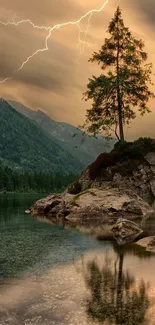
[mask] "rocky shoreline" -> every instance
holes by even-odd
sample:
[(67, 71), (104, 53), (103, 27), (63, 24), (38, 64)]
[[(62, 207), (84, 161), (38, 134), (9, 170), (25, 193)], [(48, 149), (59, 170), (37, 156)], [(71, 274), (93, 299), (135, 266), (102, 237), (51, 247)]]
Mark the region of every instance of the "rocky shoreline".
[[(141, 234), (145, 226), (146, 220), (154, 214), (154, 210), (149, 203), (155, 199), (155, 144), (154, 140), (150, 140), (152, 144), (153, 151), (150, 151), (150, 145), (143, 144), (143, 148), (139, 148), (136, 141), (136, 147), (139, 151), (134, 150), (130, 143), (123, 147), (116, 148), (110, 153), (105, 153), (99, 156), (96, 161), (85, 170), (77, 181), (72, 184), (62, 194), (53, 194), (44, 199), (38, 201), (29, 209), (33, 217), (46, 217), (54, 224), (63, 225), (67, 227), (75, 227), (77, 230), (103, 238), (113, 236), (120, 245), (132, 241)], [(119, 234), (113, 231), (119, 228)], [(117, 226), (121, 224), (121, 229)]]
[(36, 218), (45, 216), (51, 223), (68, 227), (75, 228), (80, 231), (101, 238), (109, 238), (114, 237), (120, 245), (133, 241), (138, 236), (143, 232), (143, 228), (147, 219), (152, 216), (153, 212), (154, 212), (150, 205), (136, 194), (128, 190), (125, 194), (120, 190), (116, 188), (108, 188), (104, 189), (96, 188), (92, 188), (77, 194), (71, 194), (66, 191), (61, 194), (50, 195), (46, 198), (38, 201), (34, 204), (30, 210), (31, 214)]

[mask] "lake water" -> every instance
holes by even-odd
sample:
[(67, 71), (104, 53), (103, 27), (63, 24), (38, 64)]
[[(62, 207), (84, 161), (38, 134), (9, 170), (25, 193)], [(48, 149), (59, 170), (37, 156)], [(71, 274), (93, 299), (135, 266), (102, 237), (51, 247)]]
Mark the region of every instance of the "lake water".
[(51, 225), (44, 219), (38, 221), (23, 212), (42, 196), (30, 194), (26, 195), (18, 194), (14, 195), (0, 195), (0, 202), (0, 317), (0, 325), (93, 325), (97, 324), (112, 325), (139, 325), (146, 324), (155, 325), (155, 256), (148, 253), (142, 248), (134, 244), (129, 245), (122, 249), (118, 247), (113, 243), (105, 241), (101, 242), (92, 237)]

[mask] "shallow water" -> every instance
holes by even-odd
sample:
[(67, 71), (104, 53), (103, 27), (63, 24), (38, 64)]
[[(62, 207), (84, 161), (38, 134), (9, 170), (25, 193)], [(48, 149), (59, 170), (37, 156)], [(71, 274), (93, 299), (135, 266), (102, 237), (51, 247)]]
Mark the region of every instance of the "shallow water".
[(0, 325), (84, 325), (101, 324), (126, 325), (155, 324), (155, 278), (154, 274), (155, 266), (155, 256), (145, 252), (143, 248), (133, 244), (121, 249), (114, 244), (106, 241), (100, 242), (92, 237), (51, 225), (43, 221), (34, 220), (30, 215), (25, 215), (24, 211), (40, 196), (34, 195), (6, 195), (0, 197), (0, 237), (1, 241), (0, 250)]

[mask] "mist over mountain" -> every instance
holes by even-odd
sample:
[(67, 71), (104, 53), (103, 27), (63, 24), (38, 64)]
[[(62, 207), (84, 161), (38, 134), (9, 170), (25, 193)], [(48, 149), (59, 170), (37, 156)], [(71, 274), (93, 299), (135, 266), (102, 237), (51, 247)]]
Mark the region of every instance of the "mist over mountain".
[(84, 168), (89, 164), (95, 159), (96, 159), (99, 154), (103, 152), (109, 152), (113, 147), (116, 140), (108, 140), (101, 136), (95, 137), (85, 134), (84, 136), (82, 131), (74, 126), (64, 122), (57, 122), (53, 120), (46, 114), (42, 110), (35, 111), (17, 102), (9, 100), (9, 103), (19, 112), (27, 117), (31, 120), (35, 122), (46, 134), (49, 138), (54, 139), (61, 146), (80, 161)]

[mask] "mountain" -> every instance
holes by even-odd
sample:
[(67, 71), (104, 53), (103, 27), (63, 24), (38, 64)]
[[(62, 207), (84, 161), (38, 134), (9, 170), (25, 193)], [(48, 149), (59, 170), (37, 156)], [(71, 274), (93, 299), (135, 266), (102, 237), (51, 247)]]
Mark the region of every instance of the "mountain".
[(28, 118), (22, 114), (18, 112), (7, 102), (1, 98), (0, 103), (0, 159), (3, 164), (8, 166), (14, 169), (23, 170), (34, 171), (38, 172), (41, 171), (45, 173), (49, 172), (51, 173), (55, 173), (59, 172), (63, 174), (78, 173), (82, 170), (83, 166), (78, 159), (72, 156), (66, 149), (59, 145), (59, 142), (57, 142), (55, 137), (49, 136), (38, 125)]
[(13, 101), (8, 101), (16, 110), (35, 122), (48, 136), (50, 138), (55, 138), (56, 141), (65, 148), (68, 152), (79, 160), (80, 160), (81, 164), (85, 167), (97, 158), (100, 153), (107, 152), (111, 151), (116, 141), (117, 140), (109, 140), (99, 135), (96, 139), (92, 136), (86, 135), (88, 134), (83, 135), (83, 132), (79, 129), (67, 123), (61, 122), (57, 122), (53, 120), (47, 115), (43, 112), (41, 110), (35, 111), (17, 102)]

